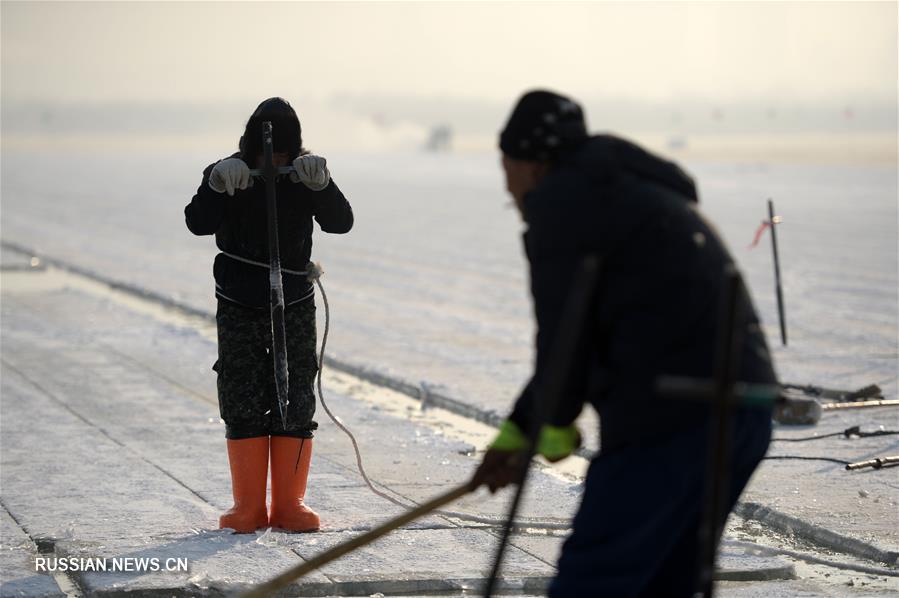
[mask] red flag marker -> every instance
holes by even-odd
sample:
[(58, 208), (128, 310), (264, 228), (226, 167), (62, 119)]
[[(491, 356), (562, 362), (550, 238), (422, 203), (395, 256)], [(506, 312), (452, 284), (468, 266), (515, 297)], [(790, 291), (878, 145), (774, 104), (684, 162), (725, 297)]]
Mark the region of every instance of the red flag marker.
[(756, 230), (753, 241), (751, 243), (748, 248), (751, 249), (757, 246), (765, 230), (770, 226), (770, 222), (767, 220), (763, 220), (757, 230)]

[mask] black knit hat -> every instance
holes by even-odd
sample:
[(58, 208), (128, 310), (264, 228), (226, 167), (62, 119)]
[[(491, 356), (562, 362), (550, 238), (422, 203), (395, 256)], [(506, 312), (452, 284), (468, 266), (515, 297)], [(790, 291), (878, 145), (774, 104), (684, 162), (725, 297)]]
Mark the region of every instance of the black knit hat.
[(581, 106), (569, 98), (549, 91), (535, 90), (525, 94), (520, 98), (500, 135), (499, 147), (506, 156), (517, 159), (546, 161), (554, 159), (562, 151), (580, 143), (588, 136), (583, 113)]
[(266, 121), (272, 121), (273, 139), (273, 149), (275, 153), (287, 153), (292, 161), (302, 152), (301, 126), (297, 114), (287, 101), (279, 97), (274, 97), (261, 102), (247, 122), (244, 133), (240, 140), (239, 147), (242, 158), (248, 162), (263, 154), (262, 131), (262, 123)]

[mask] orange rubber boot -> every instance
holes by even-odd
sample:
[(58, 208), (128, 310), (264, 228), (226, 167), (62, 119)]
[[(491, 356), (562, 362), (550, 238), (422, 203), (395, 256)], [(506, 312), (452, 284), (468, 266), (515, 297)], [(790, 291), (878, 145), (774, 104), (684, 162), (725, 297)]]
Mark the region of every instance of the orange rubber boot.
[(271, 480), (272, 500), (269, 526), (296, 532), (306, 532), (317, 531), (320, 526), (319, 516), (303, 503), (312, 453), (312, 439), (303, 439), (279, 436), (271, 436)]
[(234, 506), (220, 517), (219, 524), (220, 528), (232, 528), (238, 533), (250, 533), (260, 528), (267, 527), (268, 522), (266, 508), (266, 486), (268, 470), (269, 436), (263, 436), (237, 440), (227, 440), (228, 453), (232, 479), (232, 489), (234, 500)]

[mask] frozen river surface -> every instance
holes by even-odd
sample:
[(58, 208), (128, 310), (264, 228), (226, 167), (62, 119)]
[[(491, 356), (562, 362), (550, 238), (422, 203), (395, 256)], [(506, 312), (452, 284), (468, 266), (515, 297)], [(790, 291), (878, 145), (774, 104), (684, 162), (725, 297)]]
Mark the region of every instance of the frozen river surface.
[[(529, 374), (533, 331), (525, 265), (520, 242), (521, 225), (505, 194), (496, 154), (434, 155), (408, 153), (400, 155), (328, 155), (332, 174), (354, 206), (357, 226), (345, 237), (316, 232), (313, 259), (322, 263), (333, 317), (328, 353), (343, 360), (437, 390), (481, 408), (504, 413)], [(685, 163), (685, 167), (698, 179), (703, 209), (719, 227), (739, 263), (752, 290), (784, 381), (852, 388), (878, 382), (893, 399), (897, 389), (897, 173), (894, 167)], [(193, 237), (184, 226), (183, 209), (199, 183), (202, 169), (221, 155), (193, 153), (47, 152), (3, 149), (2, 163), (2, 238), (211, 312), (215, 306), (211, 268), (216, 251), (212, 237)], [(771, 197), (784, 221), (778, 230), (791, 345), (780, 348), (769, 239), (752, 251), (747, 248)]]

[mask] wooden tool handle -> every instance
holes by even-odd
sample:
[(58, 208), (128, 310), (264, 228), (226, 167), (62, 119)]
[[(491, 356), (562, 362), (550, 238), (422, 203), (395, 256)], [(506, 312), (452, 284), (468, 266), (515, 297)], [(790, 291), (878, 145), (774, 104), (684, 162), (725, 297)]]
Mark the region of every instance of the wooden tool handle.
[(434, 498), (427, 502), (371, 530), (335, 546), (317, 555), (311, 559), (284, 572), (269, 581), (259, 585), (246, 593), (240, 594), (241, 598), (264, 598), (273, 594), (303, 576), (344, 555), (357, 549), (406, 524), (432, 512), (437, 509), (473, 491), (476, 487), (472, 482), (468, 482)]

